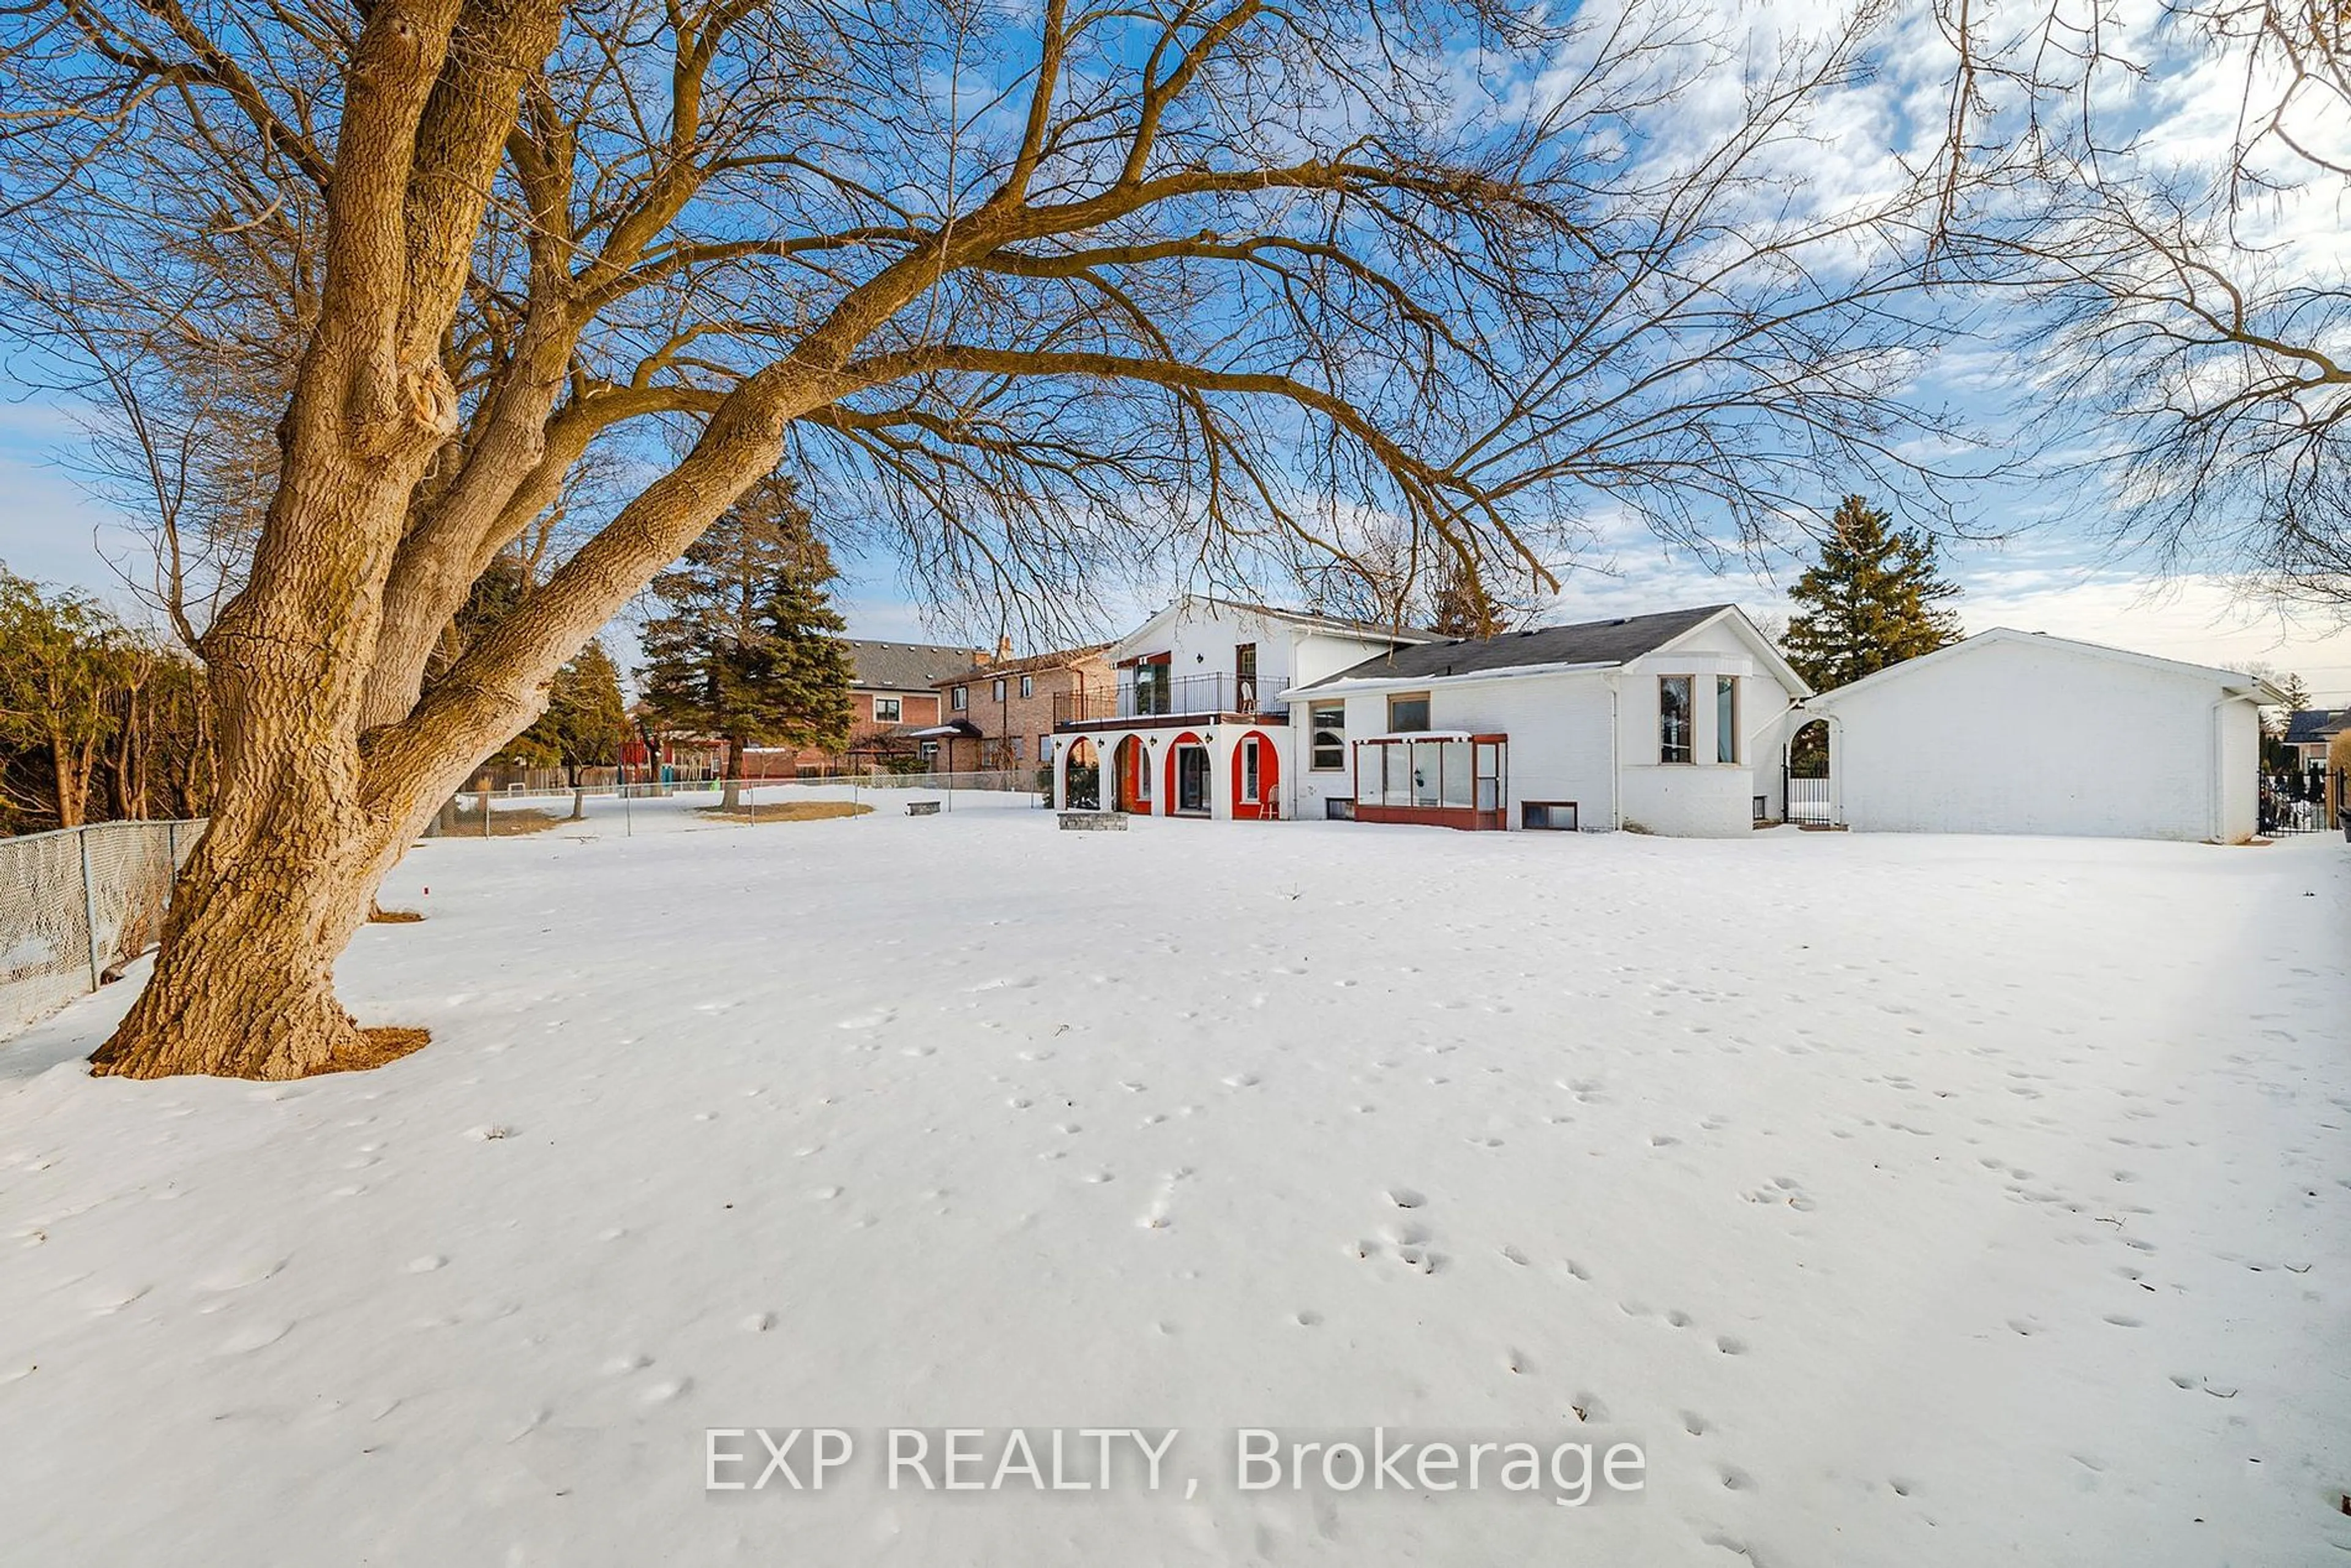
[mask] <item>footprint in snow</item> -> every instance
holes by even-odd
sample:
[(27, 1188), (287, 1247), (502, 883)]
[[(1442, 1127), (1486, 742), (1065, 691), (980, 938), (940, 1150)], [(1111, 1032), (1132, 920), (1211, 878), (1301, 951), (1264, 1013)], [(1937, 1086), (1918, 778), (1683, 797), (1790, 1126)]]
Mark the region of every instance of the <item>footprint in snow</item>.
[(894, 1015), (891, 1009), (884, 1009), (853, 1015), (837, 1021), (836, 1028), (847, 1030), (858, 1030), (876, 1029), (889, 1022)]
[(432, 1254), (419, 1257), (410, 1261), (407, 1266), (407, 1272), (418, 1274), (435, 1271), (444, 1267), (449, 1262), (445, 1256)]
[(221, 1344), (219, 1354), (225, 1355), (248, 1354), (274, 1343), (289, 1333), (293, 1325), (290, 1322), (272, 1321), (249, 1324), (233, 1333)]
[(1405, 1186), (1388, 1188), (1385, 1195), (1393, 1206), (1408, 1210), (1421, 1207), (1426, 1201), (1423, 1194), (1416, 1189)]
[(205, 1292), (223, 1293), (246, 1289), (273, 1276), (284, 1269), (290, 1260), (285, 1257), (257, 1256), (229, 1262), (195, 1281), (195, 1288)]

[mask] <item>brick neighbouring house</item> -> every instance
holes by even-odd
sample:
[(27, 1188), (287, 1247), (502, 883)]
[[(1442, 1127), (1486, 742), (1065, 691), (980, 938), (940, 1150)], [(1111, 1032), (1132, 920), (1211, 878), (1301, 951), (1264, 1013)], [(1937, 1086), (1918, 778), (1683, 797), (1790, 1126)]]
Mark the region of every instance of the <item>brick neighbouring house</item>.
[(946, 696), (935, 685), (956, 672), (967, 670), (984, 654), (975, 648), (850, 639), (842, 643), (852, 661), (852, 732), (848, 749), (837, 754), (812, 748), (748, 747), (746, 753), (746, 775), (757, 778), (800, 777), (861, 770), (915, 760), (920, 750), (914, 733), (940, 724)]
[(1006, 641), (994, 660), (976, 661), (966, 669), (934, 683), (943, 712), (935, 727), (917, 733), (918, 744), (935, 747), (935, 761), (938, 772), (1035, 768), (1051, 761), (1057, 699), (1082, 698), (1090, 694), (1114, 692), (1117, 679), (1107, 659), (1107, 643), (1012, 659)]

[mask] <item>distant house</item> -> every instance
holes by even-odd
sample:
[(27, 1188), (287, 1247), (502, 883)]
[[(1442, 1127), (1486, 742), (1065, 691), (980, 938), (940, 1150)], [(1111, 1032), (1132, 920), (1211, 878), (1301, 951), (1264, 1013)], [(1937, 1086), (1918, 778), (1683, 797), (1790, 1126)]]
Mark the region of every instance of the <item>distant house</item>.
[(1074, 763), (1098, 763), (1100, 809), (1211, 818), (1290, 816), (1484, 829), (1604, 830), (1629, 825), (1667, 834), (1739, 834), (1778, 809), (1783, 734), (1792, 706), (1809, 689), (1736, 606), (1717, 605), (1471, 640), (1217, 601), (1186, 601), (1165, 611), (1110, 650), (1121, 684), (1098, 711), (1070, 712), (1058, 727), (1069, 743), (1057, 768), (1057, 799), (1068, 804)]
[(1804, 713), (1829, 722), (1831, 816), (1857, 831), (2057, 834), (2242, 841), (2257, 831), (2261, 744), (2258, 708), (2283, 700), (2270, 684), (2251, 674), (2006, 628), (1986, 632), (1805, 701)]
[(1115, 679), (1102, 643), (1017, 658), (1010, 657), (1009, 643), (999, 643), (998, 655), (935, 682), (944, 716), (935, 727), (914, 732), (918, 744), (933, 748), (937, 771), (987, 770), (1032, 768), (1052, 760), (1055, 711), (1114, 690)]
[(2306, 772), (2323, 768), (2326, 765), (2330, 746), (2335, 737), (2351, 727), (2351, 708), (2295, 710), (2289, 716), (2282, 745), (2287, 749), (2297, 771)]
[(847, 639), (843, 644), (852, 663), (852, 728), (849, 745), (841, 753), (830, 753), (814, 748), (748, 747), (746, 753), (746, 772), (757, 778), (819, 775), (903, 762), (911, 766), (920, 754), (914, 733), (939, 724), (944, 695), (934, 685), (946, 674), (970, 667), (981, 653), (974, 648)]

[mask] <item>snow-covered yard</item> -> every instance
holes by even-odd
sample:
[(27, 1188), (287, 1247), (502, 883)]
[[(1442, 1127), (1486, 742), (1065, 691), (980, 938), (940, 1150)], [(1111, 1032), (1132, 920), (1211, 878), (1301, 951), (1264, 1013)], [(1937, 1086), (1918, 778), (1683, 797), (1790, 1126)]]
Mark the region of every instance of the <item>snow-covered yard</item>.
[[(365, 1020), (430, 1025), (434, 1046), (376, 1073), (285, 1084), (90, 1082), (78, 1061), (128, 1000), (120, 985), (0, 1050), (0, 1559), (11, 1563), (1072, 1563), (2175, 1564), (2351, 1563), (2351, 857), (2338, 840), (2241, 850), (2121, 842), (1766, 834), (1734, 843), (1302, 824), (1139, 822), (1123, 835), (1056, 833), (1048, 812), (998, 808), (910, 821), (887, 799), (872, 817), (737, 829), (653, 809), (529, 838), (423, 845), (389, 893), (431, 918), (363, 932), (341, 977)], [(705, 1492), (705, 1427), (890, 1427), (1181, 1428), (1160, 1493), (893, 1493), (868, 1448), (821, 1492)], [(1229, 1433), (1245, 1426), (1318, 1437), (1380, 1425), (1405, 1434), (1640, 1442), (1646, 1490), (1579, 1510), (1491, 1494), (1238, 1490)]]

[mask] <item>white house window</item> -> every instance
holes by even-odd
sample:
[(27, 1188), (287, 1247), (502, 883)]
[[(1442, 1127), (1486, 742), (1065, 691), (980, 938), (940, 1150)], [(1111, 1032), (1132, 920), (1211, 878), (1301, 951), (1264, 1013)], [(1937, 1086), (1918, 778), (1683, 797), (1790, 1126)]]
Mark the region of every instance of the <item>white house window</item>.
[(920, 759), (925, 763), (935, 762), (938, 753), (938, 747), (936, 741), (924, 741), (919, 744), (918, 754)]
[(1260, 773), (1259, 741), (1253, 737), (1244, 740), (1242, 747), (1242, 798), (1245, 803), (1258, 803), (1260, 799)]
[(967, 711), (968, 705), (967, 687), (959, 685), (952, 688), (950, 695), (950, 706), (952, 711), (959, 713)]
[(1034, 682), (1033, 675), (1024, 674), (1019, 678), (1019, 695), (1024, 700), (1034, 695)]
[(1739, 761), (1739, 724), (1738, 679), (1732, 676), (1719, 674), (1716, 678), (1716, 715), (1717, 762), (1734, 763)]
[(1021, 761), (1024, 744), (1023, 737), (1011, 737), (1007, 743), (1010, 760), (1015, 766)]
[(1425, 731), (1430, 727), (1429, 695), (1426, 692), (1416, 694), (1400, 694), (1388, 698), (1389, 728), (1392, 733)]
[(1311, 769), (1319, 772), (1343, 771), (1345, 765), (1345, 707), (1343, 703), (1314, 704), (1310, 710), (1311, 735)]
[(992, 682), (991, 700), (1000, 703), (1006, 699), (1007, 685), (1004, 678), (997, 678)]
[(1687, 675), (1659, 676), (1659, 759), (1661, 763), (1688, 763), (1692, 761), (1693, 677)]
[(875, 697), (872, 702), (873, 718), (876, 723), (893, 724), (902, 722), (903, 713), (903, 699), (896, 697)]

